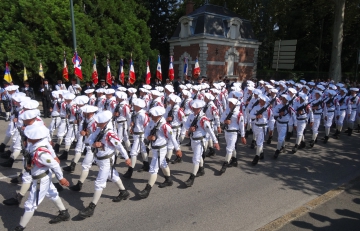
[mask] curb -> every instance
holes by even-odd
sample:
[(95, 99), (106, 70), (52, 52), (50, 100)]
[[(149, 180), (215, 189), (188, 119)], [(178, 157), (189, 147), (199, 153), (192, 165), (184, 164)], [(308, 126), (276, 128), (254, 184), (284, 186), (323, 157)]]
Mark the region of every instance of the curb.
[(336, 188), (329, 191), (314, 199), (303, 205), (284, 215), (280, 217), (260, 228), (255, 231), (272, 231), (277, 230), (283, 227), (283, 226), (300, 217), (306, 213), (314, 209), (320, 205), (332, 199), (337, 196), (343, 192), (347, 189), (351, 188), (356, 183), (360, 182), (360, 176), (359, 176), (341, 185)]

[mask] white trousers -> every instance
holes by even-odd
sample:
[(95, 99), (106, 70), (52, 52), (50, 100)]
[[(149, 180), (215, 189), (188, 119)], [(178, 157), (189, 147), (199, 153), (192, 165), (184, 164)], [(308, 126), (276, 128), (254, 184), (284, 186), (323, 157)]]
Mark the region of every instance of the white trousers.
[(225, 131), (226, 148), (226, 154), (228, 155), (232, 155), (232, 154), (235, 149), (235, 147), (237, 139), (237, 134), (239, 133), (235, 132), (229, 132)]
[(77, 124), (69, 124), (68, 129), (68, 131), (65, 137), (65, 146), (71, 145), (71, 144), (75, 139), (78, 135), (78, 128)]
[(67, 131), (67, 126), (66, 121), (65, 119), (61, 119), (61, 121), (59, 125), (58, 130), (57, 136), (60, 137), (64, 137)]
[(118, 123), (117, 124), (117, 133), (119, 138), (125, 142), (129, 140), (129, 138), (127, 122), (125, 121), (126, 122)]
[(314, 123), (312, 127), (313, 134), (318, 134), (318, 130), (320, 123), (321, 119), (321, 115), (314, 115)]
[[(159, 149), (152, 149), (152, 153), (153, 157), (151, 162), (150, 167), (149, 173), (152, 174), (157, 174), (159, 169), (159, 162), (160, 164), (160, 168), (165, 168), (168, 166), (166, 160), (165, 156), (166, 158), (167, 150), (166, 147)], [(160, 155), (160, 159), (159, 161), (159, 157)]]
[(93, 161), (94, 159), (94, 155), (92, 151), (91, 152), (91, 147), (87, 146), (86, 147), (87, 151), (85, 156), (82, 162), (82, 170), (85, 171), (89, 171), (89, 170), (92, 166)]
[(283, 124), (278, 122), (276, 123), (277, 125), (278, 139), (278, 143), (283, 144), (284, 141), (286, 136), (287, 128), (288, 125), (287, 124)]
[(334, 116), (334, 112), (328, 112), (327, 114), (327, 118), (326, 122), (324, 119), (324, 126), (328, 128), (330, 128), (332, 124)]
[(340, 111), (339, 115), (338, 113), (339, 119), (337, 119), (336, 124), (339, 126), (343, 126), (344, 121), (346, 114), (346, 110), (341, 110), (343, 111)]
[(53, 134), (55, 130), (59, 127), (61, 122), (61, 118), (59, 117), (53, 117), (49, 127), (50, 133), (51, 134)]
[(256, 144), (258, 148), (262, 148), (263, 146), (264, 138), (265, 134), (264, 134), (266, 130), (266, 127), (259, 127), (256, 125), (254, 125), (252, 129), (253, 129), (253, 135), (256, 140)]
[(132, 147), (130, 152), (130, 156), (137, 156), (140, 150), (141, 153), (146, 153), (146, 147), (144, 143), (144, 134), (140, 135), (133, 135), (133, 142)]
[[(99, 168), (98, 176), (97, 177), (95, 181), (95, 191), (102, 190), (105, 188), (106, 188), (106, 184), (108, 179), (112, 181), (112, 182), (116, 182), (120, 180), (119, 174), (115, 168), (113, 170), (113, 175), (111, 179), (111, 174), (112, 168), (110, 162), (110, 158), (102, 160), (97, 160), (97, 165)], [(112, 159), (114, 163), (114, 156), (112, 156)]]
[(205, 140), (192, 140), (191, 138), (191, 147), (193, 151), (193, 159), (192, 157), (193, 164), (200, 164), (202, 157), (202, 156), (204, 149), (205, 144)]

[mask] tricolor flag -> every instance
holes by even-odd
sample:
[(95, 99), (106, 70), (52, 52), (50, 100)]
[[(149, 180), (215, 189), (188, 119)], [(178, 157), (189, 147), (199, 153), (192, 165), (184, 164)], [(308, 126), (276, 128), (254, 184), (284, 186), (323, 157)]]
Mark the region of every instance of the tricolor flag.
[(24, 73), (23, 80), (24, 82), (28, 80), (27, 71), (26, 72), (26, 68), (24, 65)]
[(75, 77), (76, 75), (81, 81), (83, 78), (81, 67), (80, 64), (81, 66), (82, 61), (80, 57), (80, 55), (79, 57), (76, 51), (73, 58), (74, 70)]
[(173, 81), (174, 79), (174, 75), (173, 60), (173, 56), (170, 56), (170, 61), (168, 75), (170, 81)]
[(106, 82), (110, 85), (112, 85), (112, 80), (110, 68), (110, 62), (108, 58), (107, 61), (107, 67)]
[(124, 66), (123, 59), (120, 60), (119, 71), (119, 80), (124, 87), (125, 81)]
[(149, 86), (151, 79), (151, 75), (149, 65), (149, 61), (147, 60), (146, 66), (147, 64), (146, 77), (146, 84), (148, 84)]
[(66, 60), (66, 55), (64, 51), (64, 60), (63, 73), (63, 77), (67, 83), (69, 81), (68, 70), (68, 68)]
[(96, 56), (94, 55), (93, 65), (92, 80), (95, 86), (96, 85), (98, 84), (98, 76), (96, 64)]
[(186, 56), (184, 59), (184, 70), (183, 74), (184, 72), (184, 76), (185, 78), (188, 74), (188, 59)]
[(162, 80), (162, 75), (161, 64), (160, 55), (158, 55), (158, 62), (157, 67), (156, 76), (161, 82)]
[(39, 72), (39, 76), (44, 79), (45, 78), (43, 70), (42, 63), (40, 62)]
[(129, 80), (130, 84), (134, 84), (136, 80), (135, 72), (133, 62), (131, 58), (130, 63), (129, 76)]
[(196, 57), (194, 70), (193, 71), (193, 77), (196, 78), (200, 76), (200, 72), (201, 72), (198, 60), (198, 58)]

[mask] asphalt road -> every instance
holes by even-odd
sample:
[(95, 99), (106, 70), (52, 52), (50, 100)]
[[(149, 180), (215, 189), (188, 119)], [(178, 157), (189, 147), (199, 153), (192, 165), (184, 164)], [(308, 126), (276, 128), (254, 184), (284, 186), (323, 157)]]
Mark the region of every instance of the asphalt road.
[[(230, 168), (220, 177), (218, 173), (225, 155), (225, 141), (222, 135), (220, 139), (221, 150), (216, 157), (205, 159), (205, 175), (195, 179), (194, 185), (190, 188), (185, 188), (183, 182), (187, 180), (192, 169), (191, 154), (189, 147), (181, 146), (185, 157), (182, 164), (170, 165), (174, 182), (172, 187), (161, 189), (156, 186), (164, 180), (161, 172), (148, 198), (141, 201), (136, 194), (144, 188), (148, 179), (148, 173), (142, 173), (134, 172), (132, 180), (123, 179), (124, 184), (131, 194), (130, 199), (119, 203), (114, 203), (110, 200), (118, 194), (116, 186), (109, 181), (95, 210), (94, 216), (82, 221), (76, 214), (91, 202), (94, 188), (94, 180), (97, 174), (97, 167), (93, 166), (81, 192), (73, 192), (67, 189), (59, 193), (72, 218), (69, 222), (51, 225), (47, 222), (58, 212), (52, 202), (46, 199), (40, 205), (33, 218), (25, 230), (166, 230), (256, 230), (279, 217), (360, 174), (359, 162), (360, 158), (360, 134), (356, 133), (350, 137), (344, 135), (338, 140), (330, 139), (328, 144), (324, 145), (320, 139), (324, 136), (322, 127), (319, 136), (319, 142), (311, 149), (300, 150), (295, 154), (289, 154), (296, 137), (292, 137), (287, 153), (281, 154), (276, 161), (272, 157), (276, 147), (276, 142), (264, 146), (265, 159), (254, 167), (250, 164), (255, 154), (255, 150), (238, 143), (239, 166), (235, 168)], [(9, 176), (19, 173), (21, 168), (21, 160), (14, 163), (14, 169), (0, 168), (0, 200), (11, 197), (20, 186), (9, 183)], [(13, 229), (18, 223), (20, 218), (24, 211), (23, 206), (24, 200), (20, 207), (10, 207), (0, 204), (0, 214), (2, 222), (0, 230)], [(74, 173), (70, 174), (65, 173), (65, 177), (72, 183), (76, 185), (82, 166), (78, 164)], [(0, 140), (2, 140), (7, 126), (7, 122), (0, 120)], [(122, 175), (127, 170), (122, 160), (117, 165), (117, 169)], [(61, 163), (62, 166), (69, 164), (73, 156), (73, 149), (68, 160)], [(135, 168), (142, 167), (139, 160)], [(46, 124), (50, 124), (50, 119), (45, 119)], [(310, 131), (305, 137), (310, 139)]]

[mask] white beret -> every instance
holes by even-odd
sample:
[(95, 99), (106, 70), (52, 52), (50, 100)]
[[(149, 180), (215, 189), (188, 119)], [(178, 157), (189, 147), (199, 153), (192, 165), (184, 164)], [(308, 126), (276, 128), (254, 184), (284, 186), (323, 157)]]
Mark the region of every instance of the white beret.
[(29, 101), (25, 101), (21, 103), (21, 106), (24, 108), (29, 109), (27, 110), (37, 109), (39, 105), (39, 102), (35, 100), (27, 100)]
[(275, 81), (274, 84), (275, 85), (279, 85), (279, 82)]
[(57, 91), (59, 95), (63, 95), (69, 92), (68, 90), (59, 90)]
[(272, 89), (275, 88), (271, 85), (265, 85), (265, 87), (267, 87), (268, 89)]
[(79, 105), (83, 105), (88, 103), (89, 99), (89, 97), (85, 95), (80, 95), (82, 96), (78, 96), (74, 99), (74, 103)]
[(27, 120), (35, 118), (38, 116), (40, 116), (40, 110), (38, 109), (31, 109), (33, 110), (28, 110), (24, 111), (19, 115), (19, 119), (22, 120)]
[(111, 88), (110, 89), (106, 89), (105, 92), (105, 94), (114, 94), (115, 92), (115, 90)]
[(313, 82), (308, 82), (307, 84), (311, 86), (315, 86), (315, 83)]
[(233, 96), (234, 96), (239, 99), (242, 97), (243, 97), (243, 93), (239, 91), (235, 91), (234, 93), (233, 91)]
[(215, 97), (210, 93), (205, 93), (204, 96), (211, 101), (215, 99)]
[(7, 87), (4, 89), (7, 91), (14, 91), (18, 89), (20, 87), (17, 85), (11, 85)]
[(137, 98), (133, 100), (133, 105), (137, 106), (141, 108), (144, 108), (146, 105), (145, 101), (142, 99)]
[(39, 124), (32, 124), (34, 125), (26, 126), (24, 132), (24, 133), (27, 138), (37, 140), (37, 139), (41, 139), (45, 138), (49, 136), (49, 130), (45, 125), (39, 126)]
[(178, 96), (174, 94), (171, 94), (169, 97), (171, 101), (173, 101), (175, 103), (180, 103), (181, 102), (181, 98)]
[(190, 89), (192, 88), (192, 84), (186, 84), (186, 86), (189, 90)]
[(128, 90), (124, 87), (118, 87), (117, 89), (120, 91), (125, 92)]
[(137, 89), (133, 88), (128, 88), (127, 91), (131, 93), (136, 93), (137, 91)]
[(123, 99), (126, 100), (127, 98), (127, 94), (126, 93), (121, 91), (117, 91), (115, 94), (117, 98), (118, 97), (119, 99)]
[(88, 89), (84, 91), (85, 94), (89, 94), (94, 92), (96, 90), (92, 89)]
[(321, 96), (323, 94), (322, 91), (318, 90), (314, 90), (314, 93), (316, 93), (320, 95)]
[(157, 90), (151, 90), (151, 94), (157, 96), (161, 96), (161, 93)]
[(340, 88), (340, 90), (345, 92), (345, 94), (349, 91), (345, 88)]
[(292, 100), (291, 99), (291, 97), (290, 96), (286, 94), (282, 94), (281, 97), (282, 97), (288, 101)]
[(236, 86), (234, 86), (230, 88), (232, 89), (230, 90), (235, 91), (240, 91), (242, 89)]
[(139, 88), (139, 90), (140, 92), (149, 93), (149, 91), (147, 89), (143, 88)]
[(209, 90), (216, 94), (219, 94), (220, 92), (218, 89), (212, 88)]
[(248, 86), (247, 89), (249, 91), (253, 91), (254, 89), (254, 87)]
[(306, 84), (306, 82), (307, 81), (303, 80), (298, 81), (302, 84)]
[(191, 89), (198, 91), (200, 90), (200, 86), (199, 85), (195, 85), (191, 87), (193, 88)]
[(274, 88), (270, 90), (272, 93), (278, 93), (278, 90)]
[(344, 84), (340, 83), (338, 83), (335, 85), (341, 88), (344, 87)]
[(105, 110), (105, 111), (98, 112), (94, 117), (95, 121), (98, 123), (105, 123), (112, 119), (113, 115), (109, 110)]
[(303, 85), (303, 88), (306, 88), (309, 92), (310, 88), (306, 85)]
[(350, 91), (358, 92), (359, 90), (359, 88), (350, 88)]
[(281, 86), (286, 87), (286, 83), (284, 82), (279, 82), (280, 87)]
[(93, 113), (97, 111), (98, 109), (98, 107), (90, 105), (86, 105), (82, 107), (81, 110), (82, 112), (87, 113)]
[(230, 98), (228, 99), (229, 103), (231, 102), (233, 105), (239, 105), (240, 101), (238, 99), (234, 98)]
[(317, 85), (316, 87), (321, 90), (323, 90), (321, 91), (325, 90), (325, 87), (322, 85)]
[(76, 96), (72, 93), (67, 93), (63, 95), (63, 98), (66, 100), (73, 100), (75, 97)]
[(275, 82), (275, 80), (270, 80), (270, 82), (274, 84)]
[(167, 90), (170, 92), (174, 92), (174, 89), (172, 85), (166, 85), (165, 88)]
[(262, 93), (263, 92), (259, 89), (254, 89), (253, 92), (253, 94), (257, 95), (261, 95)]
[(288, 83), (294, 85), (296, 83), (292, 80), (288, 81)]
[(161, 86), (156, 86), (155, 89), (156, 90), (160, 92), (163, 92), (164, 90), (165, 89)]
[(299, 88), (302, 88), (303, 85), (299, 83), (296, 83), (295, 86)]
[[(204, 83), (200, 86), (202, 86), (202, 89), (207, 89), (211, 87), (206, 83)], [(235, 83), (234, 84), (235, 86)]]
[(183, 96), (186, 96), (191, 97), (191, 95), (190, 91), (186, 90), (183, 90), (182, 92)]
[(201, 100), (197, 99), (193, 100), (191, 103), (191, 107), (196, 108), (201, 108), (205, 106), (205, 102)]
[(105, 90), (107, 89), (101, 88), (100, 88), (95, 91), (98, 93), (105, 93)]
[(297, 90), (293, 88), (288, 88), (288, 91), (294, 94), (298, 93), (297, 92)]
[(13, 94), (11, 98), (13, 99), (11, 100), (13, 100), (20, 103), (20, 101), (21, 103), (24, 97), (25, 99), (25, 96), (21, 95), (14, 93), (16, 94)]
[(219, 83), (221, 87), (224, 87), (226, 84), (223, 82), (221, 82)]
[(188, 88), (186, 87), (188, 86), (180, 84), (179, 87), (181, 89), (183, 90)]
[(16, 93), (15, 93), (11, 96), (14, 97), (14, 96), (21, 97), (26, 97), (26, 94), (22, 92), (18, 92)]
[(149, 85), (145, 84), (141, 87), (144, 88), (147, 90), (149, 90), (153, 88)]
[(327, 93), (334, 96), (335, 95), (337, 94), (335, 90), (328, 90)]
[(329, 84), (329, 88), (333, 90), (337, 90), (337, 87), (334, 85), (333, 84)]
[(299, 95), (299, 97), (303, 99), (305, 101), (306, 101), (308, 97), (307, 96), (305, 93), (300, 92)]
[(258, 96), (259, 100), (263, 100), (263, 101), (267, 102), (268, 98), (264, 95), (262, 94)]
[(57, 91), (53, 91), (52, 94), (53, 98), (59, 98), (59, 92)]
[(161, 106), (156, 106), (154, 107), (149, 110), (149, 114), (151, 114), (153, 116), (161, 116), (165, 114), (165, 108)]
[(264, 81), (262, 80), (259, 81), (260, 84), (264, 84)]

